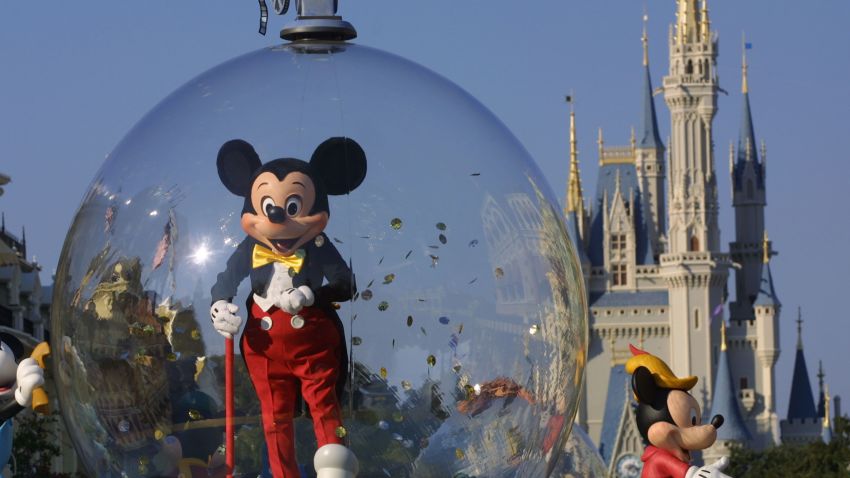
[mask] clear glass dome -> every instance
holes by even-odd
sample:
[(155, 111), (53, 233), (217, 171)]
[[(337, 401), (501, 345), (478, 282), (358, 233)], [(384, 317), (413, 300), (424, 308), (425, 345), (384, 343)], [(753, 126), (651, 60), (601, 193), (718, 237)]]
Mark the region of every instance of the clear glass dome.
[[(309, 158), (318, 145), (331, 136), (356, 139), (367, 155), (368, 171), (361, 186), (348, 195), (330, 197), (330, 221), (324, 234), (354, 270), (359, 294), (339, 306), (352, 366), (342, 403), (345, 438), (360, 461), (361, 476), (545, 476), (553, 471), (575, 414), (587, 345), (587, 310), (579, 262), (566, 234), (557, 201), (528, 153), (499, 120), (462, 89), (425, 68), (391, 54), (353, 44), (294, 43), (248, 53), (196, 77), (164, 100), (137, 124), (109, 156), (92, 183), (69, 230), (57, 272), (52, 323), (61, 408), (78, 453), (89, 473), (98, 476), (174, 476), (193, 467), (220, 469), (224, 429), (224, 341), (210, 322), (211, 287), (245, 234), (239, 224), (243, 201), (223, 187), (216, 170), (216, 156), (224, 142), (238, 137), (251, 143), (264, 163), (279, 157)], [(256, 476), (262, 465), (264, 446), (259, 406), (241, 358), (236, 358), (236, 475)], [(298, 461), (310, 468), (315, 445), (310, 419), (297, 418)], [(245, 279), (234, 302), (243, 308), (251, 283)]]
[(563, 454), (557, 466), (556, 471), (550, 476), (561, 478), (604, 478), (608, 476), (607, 469), (603, 460), (595, 445), (585, 431), (579, 426), (574, 426), (563, 449)]

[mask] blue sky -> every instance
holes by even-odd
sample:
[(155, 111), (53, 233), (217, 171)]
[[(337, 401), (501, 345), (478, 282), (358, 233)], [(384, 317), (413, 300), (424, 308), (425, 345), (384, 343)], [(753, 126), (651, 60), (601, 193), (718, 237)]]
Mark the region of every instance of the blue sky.
[[(101, 0), (89, 0), (64, 9), (37, 2), (2, 2), (0, 19), (0, 171), (14, 178), (0, 202), (8, 227), (17, 232), (26, 225), (30, 253), (44, 265), (46, 283), (54, 269), (68, 224), (91, 178), (107, 154), (138, 119), (166, 95), (197, 74), (232, 57), (277, 42), (277, 32), (287, 19), (272, 17), (267, 37), (256, 34), (259, 11), (256, 1), (183, 2), (152, 0), (125, 5)], [(843, 368), (848, 360), (848, 314), (842, 298), (850, 284), (850, 222), (839, 197), (850, 189), (846, 136), (850, 125), (850, 53), (850, 3), (837, 0), (810, 2), (752, 0), (745, 2), (709, 2), (714, 29), (720, 33), (719, 76), (728, 96), (721, 96), (715, 126), (723, 244), (734, 236), (726, 152), (730, 141), (736, 140), (740, 119), (740, 38), (744, 30), (750, 43), (750, 94), (757, 140), (766, 140), (768, 155), (768, 191), (767, 228), (779, 254), (771, 263), (778, 294), (784, 306), (781, 318), (781, 353), (777, 374), (778, 411), (785, 417), (796, 341), (796, 308), (803, 306), (804, 342), (813, 385), (818, 361), (822, 358), (832, 392), (850, 400), (850, 380)], [(568, 167), (567, 109), (562, 96), (572, 90), (576, 97), (580, 157), (586, 194), (593, 193), (597, 170), (596, 129), (603, 126), (607, 144), (628, 144), (630, 126), (637, 125), (641, 102), (641, 19), (644, 3), (634, 0), (532, 2), (432, 0), (341, 0), (341, 13), (361, 32), (357, 42), (405, 56), (448, 77), (473, 94), (503, 120), (536, 159), (555, 192), (563, 199)], [(652, 78), (657, 86), (667, 67), (667, 27), (674, 17), (674, 1), (647, 0)], [(669, 132), (669, 118), (662, 100), (656, 99), (663, 139)]]

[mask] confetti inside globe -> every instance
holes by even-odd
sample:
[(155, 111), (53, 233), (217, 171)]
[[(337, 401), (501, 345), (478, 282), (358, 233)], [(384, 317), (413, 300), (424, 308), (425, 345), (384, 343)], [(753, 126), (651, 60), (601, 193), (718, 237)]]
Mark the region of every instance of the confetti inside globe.
[[(557, 199), (525, 149), (492, 113), (459, 87), (427, 69), (395, 55), (351, 43), (291, 42), (246, 54), (199, 75), (158, 104), (118, 143), (94, 178), (70, 226), (56, 275), (52, 325), (60, 405), (81, 464), (91, 477), (177, 476), (180, 459), (206, 463), (224, 443), (224, 340), (210, 322), (211, 289), (245, 234), (240, 223), (243, 200), (227, 191), (216, 171), (216, 156), (224, 143), (237, 138), (250, 143), (263, 163), (279, 158), (309, 159), (327, 138), (348, 137), (364, 150), (369, 165), (361, 186), (347, 195), (329, 196), (329, 222), (320, 239), (308, 239), (311, 250), (335, 250), (350, 267), (363, 295), (356, 301), (335, 299), (351, 361), (340, 398), (344, 439), (359, 460), (361, 476), (547, 476), (560, 456), (546, 444), (564, 442), (576, 410), (587, 345), (587, 309), (579, 264), (565, 229)], [(256, 476), (262, 471), (263, 441), (260, 406), (238, 348), (235, 366), (235, 464), (242, 476)], [(311, 464), (315, 441), (309, 416), (295, 419), (298, 463)], [(244, 320), (251, 286), (245, 279), (232, 300)], [(289, 321), (269, 321), (267, 328), (294, 327)], [(480, 384), (480, 393), (465, 391), (468, 384)]]

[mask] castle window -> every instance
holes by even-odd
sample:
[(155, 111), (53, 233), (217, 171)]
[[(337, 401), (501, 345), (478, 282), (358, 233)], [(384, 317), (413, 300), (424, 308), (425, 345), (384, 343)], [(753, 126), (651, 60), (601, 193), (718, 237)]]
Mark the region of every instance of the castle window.
[(690, 241), (690, 246), (689, 250), (692, 251), (698, 251), (700, 250), (700, 246), (699, 239), (695, 236), (691, 236)]
[(699, 329), (699, 311), (700, 310), (696, 309), (694, 311), (694, 327), (695, 329)]
[(741, 390), (749, 388), (748, 385), (748, 381), (747, 377), (741, 377), (740, 380), (740, 388)]
[(611, 246), (612, 250), (624, 250), (626, 247), (626, 238), (625, 234), (611, 234)]
[(689, 75), (692, 74), (693, 74), (693, 62), (690, 60), (689, 59), (686, 65), (685, 73)]
[(621, 286), (626, 285), (627, 281), (626, 264), (613, 264), (611, 273), (612, 275), (613, 285), (617, 286)]

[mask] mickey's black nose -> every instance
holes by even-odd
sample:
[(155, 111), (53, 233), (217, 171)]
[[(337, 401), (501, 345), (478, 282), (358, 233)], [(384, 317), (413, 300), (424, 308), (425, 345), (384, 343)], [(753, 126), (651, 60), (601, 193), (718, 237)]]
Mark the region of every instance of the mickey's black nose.
[(721, 415), (715, 415), (711, 420), (711, 424), (715, 429), (719, 429), (723, 424), (724, 422), (724, 417)]
[(266, 210), (268, 218), (272, 222), (277, 224), (281, 224), (285, 222), (286, 218), (285, 210), (283, 208), (276, 206), (268, 206)]

